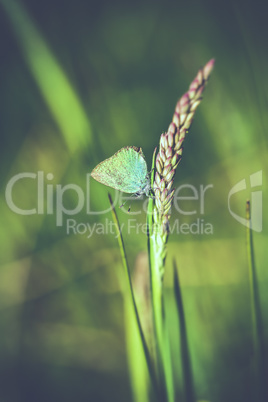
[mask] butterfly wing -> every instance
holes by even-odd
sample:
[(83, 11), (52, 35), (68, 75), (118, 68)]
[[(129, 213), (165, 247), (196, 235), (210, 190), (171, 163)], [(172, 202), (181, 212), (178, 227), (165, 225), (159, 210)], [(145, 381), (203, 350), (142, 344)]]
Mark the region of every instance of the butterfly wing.
[(131, 149), (132, 153), (132, 164), (131, 175), (129, 175), (129, 180), (131, 188), (135, 187), (135, 191), (131, 191), (137, 193), (142, 193), (144, 188), (148, 185), (148, 176), (147, 165), (143, 154), (141, 148), (138, 148), (138, 151)]
[(124, 147), (111, 157), (102, 162), (92, 171), (91, 176), (96, 180), (105, 185), (127, 193), (135, 193), (141, 191), (145, 186), (147, 182), (147, 165), (143, 154), (141, 148), (133, 147)]

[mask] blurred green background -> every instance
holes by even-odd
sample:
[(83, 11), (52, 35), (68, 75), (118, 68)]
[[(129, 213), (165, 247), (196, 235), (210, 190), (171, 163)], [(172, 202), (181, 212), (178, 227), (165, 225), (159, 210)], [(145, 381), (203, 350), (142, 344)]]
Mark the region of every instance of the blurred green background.
[[(263, 192), (263, 231), (253, 233), (264, 327), (263, 334), (267, 341), (268, 283), (267, 256), (267, 182), (268, 70), (266, 6), (264, 2), (195, 0), (183, 1), (66, 1), (0, 0), (0, 73), (1, 191), (0, 344), (0, 402), (37, 401), (131, 401), (132, 395), (128, 371), (121, 285), (124, 279), (117, 242), (112, 233), (67, 233), (67, 219), (92, 225), (111, 221), (111, 212), (88, 214), (85, 206), (71, 217), (64, 214), (62, 226), (56, 226), (56, 185), (76, 184), (85, 195), (90, 171), (101, 161), (127, 145), (141, 146), (150, 167), (152, 154), (161, 133), (167, 130), (178, 98), (185, 92), (199, 69), (211, 58), (216, 58), (215, 67), (184, 146), (183, 158), (176, 175), (175, 186), (189, 184), (199, 189), (201, 185), (214, 185), (206, 192), (204, 214), (196, 200), (180, 203), (184, 211), (197, 211), (194, 215), (182, 215), (174, 208), (171, 222), (189, 223), (202, 219), (213, 226), (213, 234), (170, 234), (165, 282), (178, 396), (182, 391), (182, 383), (178, 327), (173, 321), (176, 314), (172, 286), (172, 257), (176, 258), (180, 274), (196, 391), (198, 400), (238, 402), (254, 402), (252, 374), (253, 354), (245, 228), (230, 215), (227, 203), (229, 191), (239, 180), (246, 179), (247, 189), (232, 196), (231, 207), (236, 214), (245, 217), (245, 203), (251, 192), (249, 175), (262, 170), (263, 186), (255, 188)], [(131, 267), (146, 266), (146, 234), (126, 229), (130, 218), (142, 224), (146, 221), (145, 212), (134, 216), (118, 211)], [(26, 178), (15, 183), (12, 194), (14, 203), (22, 209), (31, 209), (44, 204), (44, 213), (20, 216), (8, 207), (5, 196), (6, 187), (14, 176), (24, 172), (33, 173), (44, 172), (44, 193), (37, 194), (37, 179)], [(108, 209), (108, 188), (90, 180), (90, 209), (95, 212)], [(75, 209), (78, 200), (76, 192), (70, 189), (63, 196), (65, 209)], [(140, 211), (144, 201), (134, 200), (131, 204), (132, 213)], [(53, 199), (52, 204), (47, 199), (48, 188)], [(184, 189), (180, 195), (193, 195)]]

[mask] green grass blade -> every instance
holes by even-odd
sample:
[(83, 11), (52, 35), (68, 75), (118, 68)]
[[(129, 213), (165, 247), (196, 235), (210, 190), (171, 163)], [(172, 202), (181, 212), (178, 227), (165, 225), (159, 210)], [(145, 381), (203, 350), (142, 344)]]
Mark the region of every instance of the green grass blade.
[(28, 13), (22, 2), (10, 0), (0, 0), (3, 6), (13, 29), (29, 69), (39, 88), (42, 95), (62, 133), (68, 147), (71, 152), (87, 147), (92, 138), (92, 129), (85, 110), (76, 92), (66, 74), (33, 20)]
[(252, 319), (253, 342), (254, 352), (254, 369), (255, 391), (254, 400), (261, 402), (267, 401), (266, 389), (265, 366), (265, 346), (263, 336), (262, 325), (261, 308), (259, 295), (257, 273), (255, 263), (252, 231), (251, 226), (251, 218), (250, 201), (247, 201), (246, 206), (246, 212), (247, 226), (246, 230), (247, 246), (250, 294), (250, 300)]
[[(159, 265), (162, 266), (163, 258), (158, 252), (158, 246), (156, 243), (156, 237), (154, 231), (154, 221), (153, 217), (154, 203), (154, 199), (149, 199), (147, 214), (148, 253), (149, 257), (150, 278), (151, 292), (151, 300), (153, 316), (155, 343), (154, 358), (155, 358), (159, 383), (159, 400), (163, 402), (167, 401), (172, 402), (174, 401), (174, 388), (173, 377), (168, 329), (166, 326), (164, 315), (163, 290), (163, 286), (162, 279), (159, 275)], [(156, 149), (155, 148), (152, 161), (151, 186), (153, 189), (154, 181), (155, 159)]]
[[(156, 334), (156, 323), (153, 298), (154, 287), (153, 282), (154, 275), (152, 271), (152, 266), (153, 268), (155, 262), (154, 259), (154, 254), (152, 245), (153, 223), (153, 219), (154, 199), (149, 197), (147, 212), (147, 242), (149, 262), (150, 284), (150, 289), (153, 320), (154, 334), (154, 339), (152, 343), (154, 360), (155, 360), (155, 365), (157, 368), (157, 373), (160, 378), (160, 372), (159, 361), (160, 359), (156, 342), (157, 337)], [(152, 161), (151, 172), (151, 188), (153, 189), (154, 184), (155, 166), (155, 159), (157, 148), (155, 148), (153, 155)]]
[[(150, 284), (150, 289), (152, 309), (153, 309), (153, 302), (152, 297), (153, 291), (152, 280), (153, 276), (152, 271), (152, 267), (154, 263), (154, 257), (153, 250), (151, 246), (153, 227), (153, 216), (154, 200), (153, 198), (149, 198), (148, 202), (147, 215), (147, 242), (149, 262)], [(151, 188), (153, 189), (154, 184), (155, 166), (155, 159), (157, 148), (155, 148), (153, 155), (152, 161), (151, 172)], [(157, 357), (156, 342), (154, 341), (153, 340), (152, 344), (154, 359), (156, 363), (155, 365), (157, 366), (158, 356)], [(156, 326), (155, 321), (155, 315), (153, 311), (153, 318), (154, 324), (153, 322), (154, 330)], [(154, 339), (156, 339), (156, 336), (154, 336)]]
[(125, 248), (121, 231), (117, 215), (114, 206), (112, 199), (110, 194), (108, 194), (109, 200), (112, 210), (111, 210), (117, 233), (117, 237), (121, 255), (122, 260), (126, 275), (129, 293), (131, 299), (135, 317), (139, 332), (143, 348), (144, 353), (146, 360), (153, 387), (157, 391), (157, 383), (153, 365), (149, 351), (142, 328), (136, 303), (132, 284), (129, 266), (128, 263)]
[[(149, 263), (150, 265), (150, 235), (152, 234), (153, 214), (154, 199), (151, 197), (150, 199), (149, 197), (147, 212), (147, 229), (148, 243), (148, 247)], [(155, 166), (155, 159), (157, 148), (155, 148), (153, 155), (152, 161), (151, 172), (151, 188), (153, 189), (154, 184)]]
[(180, 340), (182, 363), (182, 368), (183, 372), (184, 382), (185, 402), (195, 402), (195, 393), (192, 374), (191, 361), (188, 343), (186, 323), (183, 305), (181, 290), (179, 280), (178, 272), (175, 259), (173, 262), (174, 278), (174, 287), (176, 303), (177, 306), (180, 325)]

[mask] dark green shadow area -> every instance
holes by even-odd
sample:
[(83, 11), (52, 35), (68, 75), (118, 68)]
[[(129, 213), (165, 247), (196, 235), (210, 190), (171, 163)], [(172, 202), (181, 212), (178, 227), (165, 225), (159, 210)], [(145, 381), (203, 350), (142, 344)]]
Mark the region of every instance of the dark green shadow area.
[[(268, 60), (265, 4), (230, 0), (218, 4), (212, 0), (180, 2), (162, 1), (111, 2), (107, 1), (47, 2), (2, 0), (0, 4), (0, 111), (1, 154), (0, 291), (0, 400), (4, 402), (55, 401), (132, 401), (132, 394), (128, 369), (120, 277), (122, 269), (107, 196), (108, 188), (90, 179), (89, 173), (97, 164), (127, 145), (141, 146), (149, 166), (161, 133), (167, 130), (178, 98), (187, 90), (198, 69), (212, 58), (216, 59), (215, 67), (187, 138), (175, 181), (176, 189), (185, 184), (177, 196), (193, 196), (192, 186), (197, 189), (198, 199), (178, 200), (179, 210), (174, 204), (171, 222), (175, 230), (170, 234), (165, 281), (171, 336), (175, 359), (177, 395), (182, 395), (182, 379), (176, 308), (172, 294), (172, 258), (177, 260), (196, 395), (199, 400), (223, 402), (253, 402), (253, 357), (245, 227), (232, 216), (228, 209), (228, 193), (240, 181), (245, 179), (247, 188), (231, 196), (230, 207), (233, 213), (245, 218), (245, 200), (251, 198), (252, 191), (262, 191), (262, 232), (254, 232), (254, 249), (263, 321), (263, 333), (267, 355), (268, 308), (267, 285), (267, 190)], [(143, 211), (133, 216), (116, 207), (123, 234), (130, 267), (137, 265), (146, 248), (146, 207), (143, 200), (131, 200), (131, 213)], [(23, 211), (36, 208), (39, 213), (19, 214), (7, 205), (5, 191), (13, 176), (24, 173), (33, 175), (19, 179), (12, 189), (12, 201)], [(262, 186), (250, 187), (250, 175), (262, 170)], [(202, 209), (200, 186), (213, 185), (205, 194)], [(196, 224), (193, 231), (182, 229), (181, 224)], [(211, 224), (211, 233), (204, 233), (205, 224)]]

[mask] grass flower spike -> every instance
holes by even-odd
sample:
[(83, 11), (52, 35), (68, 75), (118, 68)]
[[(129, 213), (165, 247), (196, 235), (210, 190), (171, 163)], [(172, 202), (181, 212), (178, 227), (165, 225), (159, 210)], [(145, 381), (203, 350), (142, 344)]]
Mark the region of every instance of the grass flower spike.
[(185, 93), (177, 103), (171, 124), (168, 129), (167, 133), (162, 134), (160, 138), (159, 152), (156, 158), (156, 171), (154, 184), (155, 192), (155, 198), (156, 212), (154, 216), (155, 222), (162, 225), (163, 232), (168, 232), (168, 225), (170, 214), (170, 209), (174, 194), (174, 189), (172, 189), (176, 169), (181, 159), (183, 149), (182, 144), (193, 120), (195, 111), (202, 99), (202, 94), (214, 65), (213, 59), (208, 62), (204, 68), (200, 69), (196, 77), (190, 86), (188, 92)]
[(152, 185), (154, 190), (155, 196), (154, 200), (149, 200), (147, 217), (148, 221), (148, 242), (151, 288), (152, 307), (156, 344), (157, 370), (159, 382), (162, 383), (162, 391), (161, 400), (173, 402), (175, 398), (175, 389), (173, 381), (172, 371), (171, 354), (169, 342), (169, 336), (165, 321), (163, 295), (163, 280), (165, 267), (166, 251), (166, 247), (169, 231), (169, 222), (172, 202), (174, 197), (174, 192), (173, 185), (176, 169), (181, 159), (183, 149), (182, 145), (193, 119), (197, 107), (201, 101), (203, 92), (214, 65), (214, 60), (211, 60), (200, 70), (187, 91), (177, 103), (171, 124), (170, 124), (167, 132), (162, 134), (160, 138), (159, 151), (156, 157), (155, 164), (155, 175), (152, 179)]

